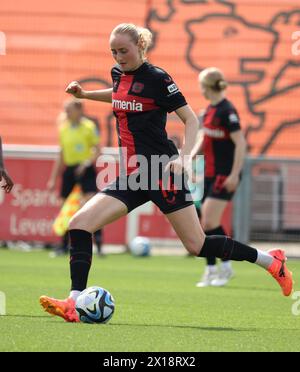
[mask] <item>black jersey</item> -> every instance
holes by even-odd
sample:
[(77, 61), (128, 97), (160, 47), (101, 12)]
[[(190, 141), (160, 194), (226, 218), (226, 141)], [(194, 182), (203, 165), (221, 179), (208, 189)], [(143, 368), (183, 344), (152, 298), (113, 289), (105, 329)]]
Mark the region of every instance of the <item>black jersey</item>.
[[(173, 142), (169, 140), (165, 129), (167, 117), (167, 114), (187, 104), (185, 99), (170, 76), (163, 70), (145, 61), (137, 70), (130, 72), (123, 72), (118, 65), (114, 66), (111, 71), (113, 83), (112, 104), (114, 114), (117, 120), (117, 126), (119, 146), (127, 149), (127, 159), (136, 155), (143, 155), (148, 159), (153, 155), (161, 155), (165, 154), (171, 156), (178, 154), (177, 150)], [(127, 173), (131, 173), (137, 166), (127, 166)]]
[(239, 118), (237, 111), (230, 101), (224, 99), (216, 105), (209, 105), (204, 114), (203, 119), (204, 140), (203, 141), (203, 152), (205, 159), (205, 177), (214, 177), (217, 175), (229, 175), (232, 169), (234, 157), (235, 144), (230, 137), (230, 133), (241, 130)]

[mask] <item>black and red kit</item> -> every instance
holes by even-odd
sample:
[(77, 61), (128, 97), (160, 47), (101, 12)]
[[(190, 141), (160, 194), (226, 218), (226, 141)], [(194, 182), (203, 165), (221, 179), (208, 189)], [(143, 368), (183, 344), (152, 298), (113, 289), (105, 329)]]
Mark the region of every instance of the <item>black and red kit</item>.
[[(169, 157), (176, 156), (178, 152), (173, 142), (168, 139), (166, 128), (167, 114), (188, 104), (169, 74), (160, 68), (145, 61), (137, 70), (130, 72), (123, 72), (118, 65), (113, 67), (111, 73), (113, 82), (112, 105), (113, 111), (116, 118), (119, 144), (121, 151), (120, 157), (121, 167), (126, 174), (118, 177), (114, 183), (102, 191), (121, 200), (128, 206), (128, 212), (151, 199), (165, 214), (180, 209), (193, 203), (188, 196), (189, 191), (186, 186), (180, 190), (176, 188), (174, 175), (172, 175), (167, 189), (161, 184), (162, 180), (157, 178), (158, 190), (152, 190), (149, 184), (148, 190), (133, 190), (129, 188), (122, 190), (118, 187), (123, 177), (129, 178), (138, 172), (142, 174), (139, 168), (139, 162), (132, 164), (132, 159), (141, 155), (150, 161), (148, 172), (151, 174), (151, 156), (156, 155), (160, 156), (165, 155)], [(125, 148), (127, 152), (125, 157), (123, 153)]]
[(227, 177), (231, 172), (233, 166), (235, 145), (230, 136), (231, 133), (241, 130), (238, 112), (230, 101), (225, 98), (216, 105), (209, 105), (202, 118), (202, 123), (204, 135), (202, 150), (204, 155), (205, 163), (205, 186), (204, 197), (210, 196), (211, 197), (229, 200), (233, 197), (233, 193), (228, 193), (222, 186)]

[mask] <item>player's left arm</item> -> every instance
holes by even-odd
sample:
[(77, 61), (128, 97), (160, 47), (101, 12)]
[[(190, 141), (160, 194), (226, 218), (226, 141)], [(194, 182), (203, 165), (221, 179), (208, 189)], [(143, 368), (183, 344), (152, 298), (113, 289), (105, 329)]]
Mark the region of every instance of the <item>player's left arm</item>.
[(155, 101), (158, 106), (170, 113), (175, 111), (177, 115), (185, 125), (185, 134), (183, 146), (181, 150), (180, 155), (176, 160), (170, 161), (166, 167), (166, 170), (169, 169), (176, 174), (183, 174), (184, 169), (190, 171), (191, 169), (191, 154), (194, 147), (199, 127), (199, 124), (197, 116), (188, 104), (171, 76), (161, 69), (157, 68), (155, 75), (154, 85), (155, 87)]
[(183, 171), (183, 169), (189, 170), (191, 166), (191, 154), (195, 144), (199, 127), (198, 119), (196, 115), (188, 104), (179, 108), (175, 111), (177, 115), (185, 125), (185, 132), (183, 146), (180, 152), (179, 158), (173, 161), (168, 164), (171, 171), (177, 174), (181, 174)]
[(12, 180), (9, 176), (4, 166), (3, 156), (2, 147), (2, 141), (0, 136), (0, 183), (4, 178), (5, 184), (1, 186), (5, 191), (5, 192), (9, 193), (11, 190), (14, 184)]
[(199, 128), (199, 124), (198, 119), (196, 115), (189, 105), (188, 104), (182, 107), (181, 107), (175, 111), (177, 115), (185, 125), (185, 130), (184, 141), (183, 146), (180, 153), (180, 156), (190, 156), (195, 144)]
[(230, 133), (230, 137), (234, 144), (235, 145), (234, 154), (233, 166), (232, 167), (231, 172), (224, 182), (223, 187), (227, 189), (228, 192), (234, 192), (238, 186), (239, 182), (239, 177), (243, 166), (246, 153), (247, 145), (244, 135), (241, 129)]

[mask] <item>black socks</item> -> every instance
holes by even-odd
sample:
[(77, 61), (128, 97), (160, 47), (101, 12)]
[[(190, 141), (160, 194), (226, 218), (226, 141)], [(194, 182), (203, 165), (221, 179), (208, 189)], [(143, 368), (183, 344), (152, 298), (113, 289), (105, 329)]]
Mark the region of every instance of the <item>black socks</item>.
[[(206, 231), (205, 230), (205, 234), (208, 236), (215, 235), (226, 235), (226, 234), (222, 226), (220, 226), (213, 229)], [(207, 265), (216, 265), (216, 257), (212, 255), (213, 256), (210, 256), (206, 257)], [(222, 259), (222, 261), (228, 261), (228, 259)]]
[(242, 261), (244, 260), (253, 263), (255, 263), (257, 259), (257, 250), (249, 246), (243, 244), (234, 240), (227, 236), (218, 236), (215, 235), (211, 236), (207, 236), (205, 240), (204, 244), (198, 256), (203, 257), (214, 256), (223, 259), (238, 261)]
[(71, 279), (72, 283), (71, 290), (83, 291), (86, 287), (88, 278), (89, 271), (91, 266), (92, 258), (92, 234), (86, 231), (74, 229), (69, 231), (70, 241), (70, 265)]
[(102, 241), (102, 231), (101, 229), (94, 232), (94, 238), (98, 253), (99, 254), (101, 253)]
[(69, 247), (68, 248), (69, 242), (69, 236), (68, 232), (63, 235), (61, 245), (61, 249), (64, 253), (68, 253)]

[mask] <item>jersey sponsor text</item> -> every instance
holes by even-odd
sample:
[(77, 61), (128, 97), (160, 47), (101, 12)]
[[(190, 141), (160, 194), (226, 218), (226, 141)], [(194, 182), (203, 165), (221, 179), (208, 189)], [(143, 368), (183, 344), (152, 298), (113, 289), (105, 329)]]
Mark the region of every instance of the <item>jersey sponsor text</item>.
[(125, 110), (130, 111), (135, 111), (142, 112), (143, 110), (143, 104), (138, 102), (135, 101), (137, 100), (129, 101), (119, 100), (113, 99), (112, 101), (112, 105), (113, 109)]

